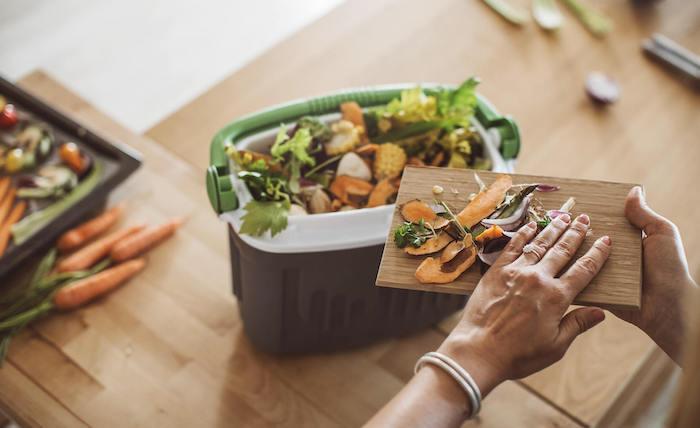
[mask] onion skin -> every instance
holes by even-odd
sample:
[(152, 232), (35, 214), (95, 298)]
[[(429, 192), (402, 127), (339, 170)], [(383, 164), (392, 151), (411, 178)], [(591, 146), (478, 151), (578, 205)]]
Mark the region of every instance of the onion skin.
[(505, 231), (511, 231), (519, 226), (527, 215), (527, 211), (532, 198), (530, 194), (523, 199), (523, 200), (515, 212), (510, 217), (499, 219), (483, 219), (481, 222), (484, 226), (489, 227), (493, 225), (498, 225)]

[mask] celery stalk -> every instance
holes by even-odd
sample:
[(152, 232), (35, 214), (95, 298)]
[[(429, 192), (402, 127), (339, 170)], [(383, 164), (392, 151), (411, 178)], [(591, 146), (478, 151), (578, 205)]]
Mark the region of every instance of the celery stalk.
[(24, 243), (42, 228), (59, 216), (86, 196), (95, 188), (101, 179), (102, 167), (100, 162), (96, 161), (90, 175), (80, 183), (66, 196), (42, 210), (29, 215), (13, 226), (11, 230), (15, 245), (20, 245)]
[(516, 7), (504, 0), (483, 0), (487, 5), (508, 21), (516, 25), (521, 25), (528, 21), (528, 16), (527, 12), (523, 10)]

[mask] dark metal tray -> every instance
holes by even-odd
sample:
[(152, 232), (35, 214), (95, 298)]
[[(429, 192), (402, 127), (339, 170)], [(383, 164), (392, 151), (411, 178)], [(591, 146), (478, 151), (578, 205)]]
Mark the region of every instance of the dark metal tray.
[(0, 76), (0, 93), (20, 111), (25, 111), (51, 129), (57, 142), (73, 141), (94, 158), (101, 161), (103, 168), (99, 184), (79, 202), (64, 212), (22, 244), (18, 246), (11, 243), (4, 255), (0, 259), (0, 279), (21, 262), (37, 252), (49, 247), (62, 233), (100, 210), (105, 203), (109, 193), (137, 169), (141, 165), (140, 154), (120, 142), (108, 141), (49, 106), (39, 99)]

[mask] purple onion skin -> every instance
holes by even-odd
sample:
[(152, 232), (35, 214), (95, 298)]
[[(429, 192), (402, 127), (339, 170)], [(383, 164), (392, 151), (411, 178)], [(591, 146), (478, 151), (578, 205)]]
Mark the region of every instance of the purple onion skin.
[(558, 186), (541, 183), (537, 185), (536, 190), (536, 191), (541, 192), (550, 192), (557, 191), (561, 188)]

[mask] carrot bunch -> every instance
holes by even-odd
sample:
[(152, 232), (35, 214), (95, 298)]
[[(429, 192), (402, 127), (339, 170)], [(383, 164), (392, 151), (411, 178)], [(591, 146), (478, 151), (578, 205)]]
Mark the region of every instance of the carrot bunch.
[(25, 201), (20, 201), (16, 202), (16, 189), (12, 184), (9, 177), (0, 178), (0, 256), (1, 258), (8, 246), (11, 235), (11, 227), (20, 220), (26, 211), (27, 205)]
[[(148, 227), (141, 224), (110, 231), (123, 215), (126, 206), (118, 205), (64, 234), (59, 239), (54, 250), (50, 251), (39, 264), (32, 278), (22, 294), (4, 299), (0, 298), (0, 365), (7, 350), (10, 338), (25, 325), (52, 310), (72, 310), (106, 294), (123, 284), (143, 270), (147, 264), (142, 255), (173, 235), (183, 222), (180, 218), (172, 219), (162, 224)], [(0, 181), (0, 194), (3, 185)], [(0, 232), (1, 239), (4, 228)]]

